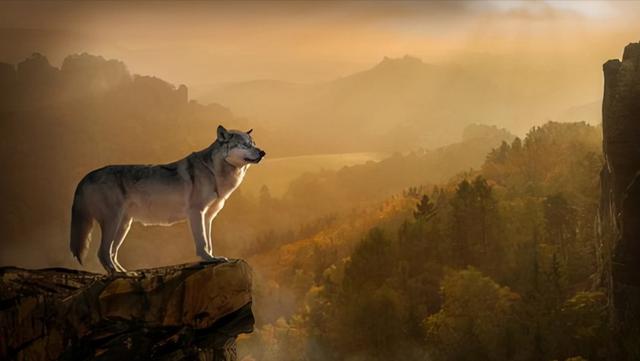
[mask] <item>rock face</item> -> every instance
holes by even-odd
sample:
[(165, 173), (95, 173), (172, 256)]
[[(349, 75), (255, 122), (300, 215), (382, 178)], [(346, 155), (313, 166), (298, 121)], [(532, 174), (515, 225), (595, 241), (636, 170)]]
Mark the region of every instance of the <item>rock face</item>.
[(613, 312), (612, 319), (617, 332), (615, 338), (615, 348), (620, 354), (614, 356), (613, 360), (640, 359), (640, 313), (640, 43), (633, 43), (624, 48), (623, 60), (611, 60), (605, 63), (603, 67), (605, 80), (603, 106), (603, 150), (605, 162), (601, 175), (601, 183), (602, 189), (599, 215), (600, 233), (600, 243), (598, 248), (600, 252), (602, 285), (608, 289)]
[(241, 259), (217, 264), (198, 263), (139, 271), (134, 274), (109, 276), (65, 269), (47, 269), (34, 271), (8, 267), (0, 268), (0, 360), (189, 360), (227, 361), (236, 360), (236, 335), (253, 331), (254, 318), (251, 309), (252, 274), (248, 264)]

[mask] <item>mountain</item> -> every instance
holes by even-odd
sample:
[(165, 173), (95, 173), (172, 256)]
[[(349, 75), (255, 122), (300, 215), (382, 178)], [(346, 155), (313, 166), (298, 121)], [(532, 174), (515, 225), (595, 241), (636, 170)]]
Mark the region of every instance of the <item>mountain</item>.
[(416, 58), (406, 56), (400, 59), (387, 58), (371, 69), (322, 84), (302, 84), (266, 80), (233, 84), (221, 87), (202, 99), (219, 103), (232, 108), (240, 115), (268, 124), (270, 128), (290, 134), (299, 134), (295, 139), (288, 139), (297, 154), (306, 154), (314, 152), (326, 153), (372, 151), (402, 151), (428, 144), (421, 139), (424, 134), (417, 138), (412, 134), (402, 134), (415, 131), (406, 127), (425, 112), (421, 107), (424, 103), (425, 95), (433, 93), (437, 84), (437, 72), (429, 65)]
[(385, 58), (370, 69), (324, 83), (306, 84), (266, 80), (229, 84), (216, 88), (201, 99), (222, 104), (280, 134), (296, 134), (286, 140), (291, 150), (297, 154), (377, 151), (388, 152), (413, 150), (417, 148), (433, 148), (456, 142), (465, 126), (475, 123), (496, 125), (524, 134), (532, 124), (542, 124), (577, 102), (577, 97), (567, 84), (533, 75), (535, 71), (514, 74), (512, 69), (498, 62), (474, 66), (449, 63), (441, 65), (428, 64), (416, 57), (406, 56), (399, 58)]
[(602, 119), (602, 101), (599, 100), (575, 106), (566, 109), (557, 115), (557, 120), (563, 122), (579, 122), (583, 121), (593, 125), (601, 123)]

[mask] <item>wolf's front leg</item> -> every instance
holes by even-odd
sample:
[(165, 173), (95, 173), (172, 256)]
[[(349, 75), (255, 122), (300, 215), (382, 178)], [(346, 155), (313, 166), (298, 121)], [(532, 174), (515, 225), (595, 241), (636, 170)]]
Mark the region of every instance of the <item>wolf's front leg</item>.
[(189, 216), (189, 221), (190, 225), (196, 248), (196, 254), (201, 258), (206, 261), (215, 261), (220, 260), (220, 258), (212, 256), (211, 253), (205, 232), (206, 228), (205, 223), (206, 213), (201, 210), (191, 210)]
[(212, 225), (213, 217), (208, 210), (205, 216), (204, 224), (205, 228), (205, 235), (207, 246), (208, 254), (213, 257), (212, 236), (211, 234), (212, 230)]
[(215, 212), (211, 210), (208, 210), (205, 221), (205, 234), (207, 241), (207, 248), (209, 252), (209, 256), (211, 257), (211, 260), (219, 260), (228, 261), (227, 257), (218, 256), (214, 256), (213, 250), (212, 239), (212, 222), (215, 217)]
[(197, 209), (199, 210), (191, 210), (189, 214), (189, 222), (195, 244), (196, 250), (196, 254), (203, 259), (207, 260), (210, 258), (207, 241), (205, 234), (205, 211)]

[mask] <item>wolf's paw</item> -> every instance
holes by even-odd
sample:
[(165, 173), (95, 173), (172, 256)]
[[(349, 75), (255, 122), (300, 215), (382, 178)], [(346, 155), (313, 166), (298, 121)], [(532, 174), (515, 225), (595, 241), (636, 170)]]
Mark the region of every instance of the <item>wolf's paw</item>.
[(229, 261), (229, 259), (225, 257), (220, 256), (216, 256), (208, 255), (206, 257), (202, 257), (203, 261), (207, 263), (224, 263)]
[(110, 273), (111, 275), (116, 276), (136, 277), (140, 277), (142, 274), (141, 272), (135, 271), (129, 271), (122, 269), (124, 270), (117, 270)]

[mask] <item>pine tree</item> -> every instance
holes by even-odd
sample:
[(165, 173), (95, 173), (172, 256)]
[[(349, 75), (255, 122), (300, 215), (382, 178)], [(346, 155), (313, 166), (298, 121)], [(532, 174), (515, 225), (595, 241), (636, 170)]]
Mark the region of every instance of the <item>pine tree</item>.
[(562, 261), (567, 264), (569, 256), (568, 252), (570, 245), (576, 240), (576, 227), (577, 229), (576, 213), (562, 193), (558, 193), (546, 198), (543, 205), (545, 222), (545, 229), (548, 243), (559, 245), (562, 257)]
[(418, 203), (416, 209), (413, 213), (416, 220), (426, 221), (432, 218), (436, 213), (436, 207), (431, 201), (428, 195), (424, 194)]

